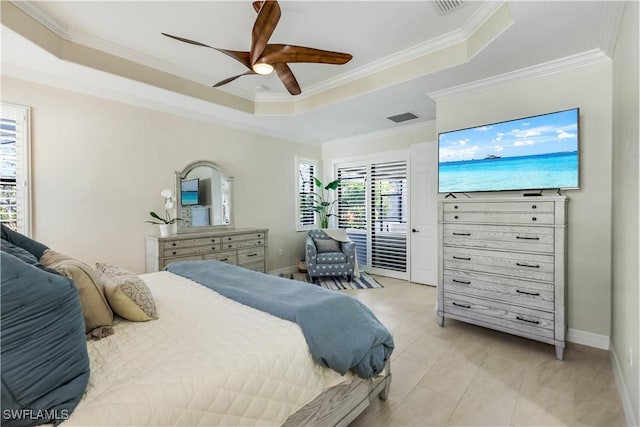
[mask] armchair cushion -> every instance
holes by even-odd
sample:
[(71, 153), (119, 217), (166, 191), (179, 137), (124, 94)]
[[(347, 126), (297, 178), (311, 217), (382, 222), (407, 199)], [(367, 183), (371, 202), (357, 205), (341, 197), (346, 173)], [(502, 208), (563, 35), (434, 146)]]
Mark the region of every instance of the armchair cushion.
[(319, 264), (336, 264), (347, 263), (347, 257), (344, 253), (340, 252), (325, 252), (317, 254), (316, 261)]

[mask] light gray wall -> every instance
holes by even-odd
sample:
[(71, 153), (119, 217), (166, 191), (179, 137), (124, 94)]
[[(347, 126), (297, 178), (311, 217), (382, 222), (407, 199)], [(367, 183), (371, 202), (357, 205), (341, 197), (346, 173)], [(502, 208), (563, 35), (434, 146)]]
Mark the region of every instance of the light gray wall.
[(564, 191), (570, 199), (568, 210), (568, 314), (569, 339), (577, 330), (581, 333), (596, 334), (598, 338), (606, 340), (610, 333), (611, 207), (611, 63), (607, 61), (532, 78), (517, 80), (474, 91), (466, 91), (461, 94), (438, 98), (436, 106), (438, 132), (463, 128), (576, 107), (580, 108), (579, 160), (580, 164), (580, 190)]
[(158, 233), (157, 226), (144, 223), (150, 210), (162, 211), (164, 202), (160, 195), (161, 190), (175, 187), (175, 171), (196, 160), (210, 160), (220, 165), (234, 177), (235, 226), (240, 227), (263, 227), (269, 229), (269, 270), (296, 265), (303, 252), (303, 234), (295, 232), (294, 209), (295, 155), (321, 159), (321, 148), (299, 144), (164, 113), (2, 76), (2, 101), (32, 107), (33, 236), (54, 248), (89, 263), (100, 261), (119, 265), (140, 274), (145, 270), (144, 236)]
[[(622, 396), (629, 425), (637, 425), (640, 421), (640, 392), (639, 301), (639, 223), (640, 219), (639, 202), (639, 91), (639, 37), (638, 24), (640, 20), (638, 2), (627, 2), (618, 35), (613, 60), (613, 181), (612, 230), (613, 240), (612, 263), (612, 325), (611, 340), (614, 363), (613, 367), (621, 380), (623, 392)], [(628, 359), (630, 349), (633, 355), (631, 367)]]

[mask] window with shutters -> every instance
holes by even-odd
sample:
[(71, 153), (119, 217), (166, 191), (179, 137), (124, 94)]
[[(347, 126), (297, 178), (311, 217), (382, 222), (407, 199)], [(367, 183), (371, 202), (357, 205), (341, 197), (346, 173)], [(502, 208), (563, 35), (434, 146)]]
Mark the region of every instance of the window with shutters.
[(318, 173), (318, 164), (317, 160), (300, 158), (296, 157), (296, 171), (297, 175), (296, 184), (296, 230), (301, 231), (315, 228), (317, 224), (317, 220), (316, 213), (314, 209), (313, 194), (316, 190), (314, 179)]
[(30, 236), (30, 149), (29, 128), (30, 108), (4, 103), (0, 103), (0, 222), (5, 225), (23, 234)]

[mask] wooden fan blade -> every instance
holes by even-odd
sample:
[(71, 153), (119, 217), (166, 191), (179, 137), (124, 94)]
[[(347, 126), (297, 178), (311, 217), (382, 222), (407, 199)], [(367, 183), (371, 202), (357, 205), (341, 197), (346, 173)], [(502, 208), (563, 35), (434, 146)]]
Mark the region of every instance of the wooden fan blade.
[(242, 74), (231, 77), (223, 80), (213, 85), (213, 87), (219, 87), (231, 82), (235, 80), (240, 77), (247, 75), (256, 74), (253, 70), (248, 70), (248, 71)]
[(160, 33), (165, 36), (176, 40), (195, 45), (210, 48), (214, 48), (210, 46), (202, 43), (181, 37), (162, 32)]
[(203, 43), (177, 36), (165, 33), (160, 33), (163, 35), (170, 38), (180, 41), (198, 46), (209, 48), (217, 51), (227, 55), (236, 60), (244, 65), (248, 68), (251, 68), (251, 65), (249, 61), (249, 52), (236, 51), (217, 48), (207, 45)]
[(352, 59), (352, 54), (335, 52), (300, 46), (277, 44), (267, 45), (259, 62), (265, 62), (270, 64), (279, 63), (321, 63), (342, 65), (348, 62)]
[(291, 95), (298, 95), (301, 93), (301, 89), (296, 79), (288, 65), (284, 63), (277, 63), (273, 65), (275, 70), (278, 76)]
[(253, 65), (261, 56), (280, 19), (281, 13), (280, 7), (276, 0), (265, 0), (262, 4), (252, 30), (252, 40), (250, 54), (250, 63)]

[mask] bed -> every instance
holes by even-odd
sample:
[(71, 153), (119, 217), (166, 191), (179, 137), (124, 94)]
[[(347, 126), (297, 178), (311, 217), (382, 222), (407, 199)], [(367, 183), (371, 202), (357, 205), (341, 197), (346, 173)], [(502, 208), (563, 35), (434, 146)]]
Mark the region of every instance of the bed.
[[(368, 406), (371, 398), (387, 398), (391, 379), (389, 356), (393, 348), (386, 349), (383, 369), (376, 368), (368, 375), (355, 368), (345, 372), (330, 368), (332, 354), (320, 356), (311, 353), (306, 331), (296, 323), (239, 302), (185, 276), (168, 270), (139, 276), (152, 293), (158, 315), (156, 321), (134, 322), (114, 317), (113, 334), (95, 341), (85, 341), (90, 368), (80, 399), (66, 412), (59, 406), (51, 422), (65, 426), (90, 425), (187, 425), (191, 426), (264, 425), (346, 425)], [(255, 283), (258, 276), (264, 293), (269, 291), (269, 285), (282, 280), (278, 286), (290, 286), (337, 294), (306, 284), (250, 272), (249, 278)], [(39, 418), (29, 423), (7, 420), (3, 412), (3, 424), (24, 425), (38, 424)], [(238, 278), (248, 273), (225, 265), (223, 267), (229, 275), (236, 269)], [(5, 361), (5, 329), (3, 312), (3, 365)], [(5, 288), (3, 271), (3, 311), (5, 302)], [(3, 242), (3, 267), (7, 259)], [(3, 410), (5, 406), (5, 392), (3, 388)]]

